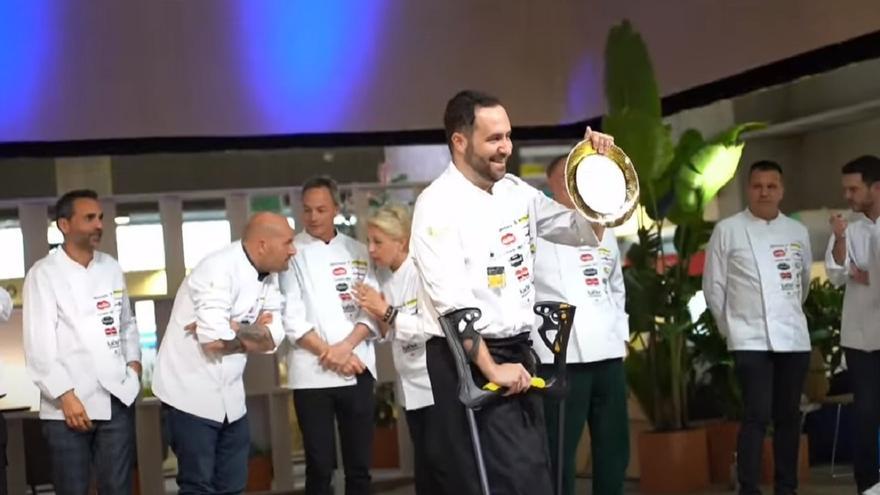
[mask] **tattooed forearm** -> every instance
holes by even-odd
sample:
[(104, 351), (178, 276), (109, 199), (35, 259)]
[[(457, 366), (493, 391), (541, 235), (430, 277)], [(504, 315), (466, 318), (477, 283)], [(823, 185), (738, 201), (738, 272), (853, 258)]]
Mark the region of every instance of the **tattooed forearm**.
[(259, 324), (252, 324), (248, 325), (241, 325), (237, 333), (237, 340), (240, 340), (247, 352), (264, 352), (271, 351), (275, 346), (272, 336), (267, 326)]
[(223, 341), (224, 345), (224, 353), (227, 354), (243, 353), (246, 352), (245, 346), (241, 340), (237, 337), (231, 340)]
[(230, 340), (217, 340), (202, 344), (202, 347), (206, 353), (211, 354), (216, 356), (220, 356), (238, 353), (242, 353), (246, 352), (245, 346), (244, 346), (242, 341), (237, 338)]

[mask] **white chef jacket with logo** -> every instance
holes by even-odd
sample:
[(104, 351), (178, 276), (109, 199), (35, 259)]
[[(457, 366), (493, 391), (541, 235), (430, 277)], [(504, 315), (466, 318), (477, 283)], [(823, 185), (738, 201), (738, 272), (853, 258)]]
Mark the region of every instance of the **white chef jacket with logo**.
[[(566, 356), (566, 363), (586, 363), (624, 357), (629, 336), (628, 319), (625, 309), (625, 290), (617, 241), (612, 231), (607, 229), (598, 247), (587, 246), (575, 247), (556, 244), (539, 239), (535, 265), (535, 284), (537, 292), (537, 301), (552, 301), (565, 302), (576, 306), (574, 322)], [(540, 317), (532, 333), (533, 348), (544, 364), (553, 363), (553, 354), (537, 333)], [(547, 336), (551, 338), (555, 335), (551, 333)]]
[(703, 279), (703, 288), (707, 303), (718, 324), (718, 328), (726, 338), (729, 350), (740, 351), (746, 350), (783, 352), (810, 351), (811, 345), (802, 305), (807, 295), (810, 281), (811, 253), (807, 229), (800, 223), (780, 213), (776, 218), (769, 222), (755, 217), (748, 209), (719, 222), (715, 227), (708, 246)]
[[(200, 344), (221, 340), (231, 340), (236, 338), (229, 321), (252, 325), (261, 313), (268, 312), (273, 316), (269, 329), (276, 348), (284, 338), (281, 311), (282, 303), (277, 274), (259, 274), (248, 258), (240, 241), (236, 241), (204, 258), (184, 280), (177, 292), (168, 325), (159, 347), (154, 369), (153, 392), (164, 403), (189, 414), (221, 423), (226, 419), (231, 423), (246, 415), (245, 390), (242, 378), (248, 355), (241, 353), (219, 356), (205, 352)], [(183, 328), (192, 322), (196, 323), (196, 334)]]
[(426, 336), (419, 327), (418, 306), (417, 300), (420, 286), (419, 276), (411, 256), (407, 256), (405, 260), (396, 271), (380, 270), (377, 273), (380, 289), (387, 303), (393, 306), (399, 311), (389, 335), (395, 367), (398, 373), (398, 401), (407, 411), (433, 405), (433, 394), (426, 364)]
[(873, 254), (874, 238), (878, 232), (878, 226), (863, 214), (853, 214), (846, 228), (846, 257), (842, 265), (836, 264), (832, 252), (836, 236), (831, 235), (826, 251), (825, 266), (829, 280), (837, 287), (847, 285), (844, 296), (841, 329), (841, 346), (866, 351), (880, 351), (880, 281), (869, 277), (869, 286), (849, 280), (850, 265), (854, 265), (859, 269), (871, 272), (879, 261)]
[(378, 286), (371, 268), (366, 246), (352, 238), (338, 232), (328, 244), (304, 232), (300, 232), (295, 240), (299, 253), (291, 260), (291, 268), (281, 276), (281, 288), (285, 296), (284, 327), (289, 340), (293, 345), (288, 357), (288, 386), (293, 389), (329, 388), (356, 385), (356, 376), (347, 377), (321, 367), (318, 356), (295, 343), (312, 329), (328, 344), (333, 345), (345, 339), (352, 331), (357, 323), (362, 323), (370, 329), (372, 335), (355, 347), (354, 352), (376, 378), (376, 369), (373, 339), (378, 335), (375, 322), (357, 305), (352, 291), (356, 282), (365, 282), (374, 287)]
[(126, 364), (141, 359), (139, 335), (128, 297), (122, 270), (117, 261), (108, 254), (96, 251), (87, 268), (72, 259), (59, 247), (37, 262), (26, 274), (23, 290), (23, 330), (26, 370), (41, 392), (40, 419), (64, 420), (59, 397), (72, 388), (91, 420), (109, 420), (111, 416), (111, 394), (128, 406), (132, 404), (140, 390), (140, 382), (136, 372)]
[(487, 338), (511, 337), (531, 330), (535, 322), (533, 308), (535, 297), (533, 265), (537, 238), (574, 246), (597, 245), (598, 241), (589, 223), (575, 211), (567, 209), (517, 177), (509, 174), (494, 184), (491, 193), (477, 187), (465, 178), (451, 162), (446, 171), (426, 188), (416, 203), (412, 231), (412, 254), (422, 282), (418, 305), (424, 331), (435, 336), (444, 336), (438, 321), (439, 315), (458, 309), (477, 306), (483, 314), (475, 327)]
[[(0, 321), (8, 321), (11, 316), (13, 308), (13, 302), (11, 297), (7, 291), (0, 286)], [(4, 384), (2, 377), (2, 362), (0, 362), (0, 398), (6, 395)]]

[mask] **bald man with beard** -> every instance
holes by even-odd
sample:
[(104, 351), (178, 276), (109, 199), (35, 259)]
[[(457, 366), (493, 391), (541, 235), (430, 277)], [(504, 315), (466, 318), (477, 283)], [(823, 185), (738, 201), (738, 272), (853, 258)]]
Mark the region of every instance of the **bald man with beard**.
[(281, 321), (282, 300), (278, 282), (278, 272), (286, 270), (290, 259), (296, 252), (293, 242), (294, 232), (285, 217), (272, 213), (258, 213), (249, 220), (241, 239), (207, 256), (188, 275), (177, 292), (169, 323), (160, 347), (155, 367), (153, 391), (162, 402), (170, 434), (170, 444), (179, 460), (177, 480), (180, 495), (194, 493), (241, 493), (245, 490), (250, 442), (242, 378), (248, 353), (273, 353), (284, 337)]

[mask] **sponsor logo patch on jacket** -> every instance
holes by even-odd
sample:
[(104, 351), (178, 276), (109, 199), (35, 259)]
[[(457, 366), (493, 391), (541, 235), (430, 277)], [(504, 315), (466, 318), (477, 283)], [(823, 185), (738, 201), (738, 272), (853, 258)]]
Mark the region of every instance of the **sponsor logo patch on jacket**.
[(340, 292), (344, 292), (348, 290), (348, 285), (345, 283), (338, 283), (336, 286), (336, 290)]
[(334, 276), (341, 276), (346, 274), (347, 270), (343, 267), (338, 267), (333, 269), (333, 272), (332, 272)]
[(114, 318), (111, 316), (104, 316), (102, 319), (102, 324), (107, 325), (112, 325), (114, 321)]
[(580, 260), (583, 262), (592, 261), (594, 258), (592, 254), (588, 253), (584, 253), (580, 255)]
[(105, 300), (100, 300), (102, 301), (97, 302), (96, 306), (98, 310), (105, 310), (109, 308), (110, 308), (111, 304), (109, 301)]
[(516, 238), (514, 234), (510, 233), (507, 233), (502, 236), (501, 240), (502, 244), (507, 245), (509, 245), (515, 242)]

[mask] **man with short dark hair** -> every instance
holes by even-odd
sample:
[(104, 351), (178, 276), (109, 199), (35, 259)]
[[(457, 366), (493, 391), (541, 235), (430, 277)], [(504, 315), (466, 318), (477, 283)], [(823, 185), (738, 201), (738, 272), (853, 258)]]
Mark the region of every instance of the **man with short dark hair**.
[(376, 323), (357, 305), (353, 292), (355, 285), (365, 282), (378, 287), (373, 275), (366, 246), (336, 230), (334, 220), (339, 211), (340, 204), (337, 183), (329, 177), (316, 177), (305, 182), (302, 191), (304, 233), (297, 234), (298, 256), (291, 261), (291, 268), (281, 276), (281, 288), (285, 294), (284, 325), (288, 339), (293, 345), (288, 357), (288, 385), (293, 391), (293, 397), (306, 455), (306, 495), (331, 494), (331, 480), (336, 461), (335, 449), (334, 420), (338, 423), (345, 477), (345, 492), (350, 495), (369, 494), (371, 478), (370, 471), (374, 422), (374, 387), (376, 372), (373, 340), (378, 334)]
[(866, 154), (847, 163), (842, 168), (842, 184), (845, 198), (855, 217), (848, 222), (841, 214), (831, 215), (832, 234), (827, 246), (825, 260), (826, 271), (831, 282), (838, 286), (846, 285), (841, 326), (840, 344), (844, 351), (854, 399), (854, 475), (859, 492), (871, 495), (880, 494), (880, 485), (877, 432), (880, 427), (880, 338), (878, 327), (880, 308), (877, 303), (877, 282), (869, 276), (878, 261), (873, 252), (880, 214), (880, 159)]
[(51, 453), (55, 491), (60, 494), (85, 495), (89, 488), (91, 466), (95, 467), (99, 493), (125, 494), (131, 492), (135, 442), (133, 402), (140, 390), (141, 356), (138, 332), (129, 302), (122, 270), (114, 258), (97, 250), (103, 231), (103, 213), (96, 192), (88, 190), (74, 190), (62, 196), (55, 206), (57, 226), (64, 236), (64, 243), (35, 264), (26, 274), (23, 292), (23, 327), (26, 368), (41, 392), (40, 416)]
[[(476, 329), (482, 335), (473, 361), (482, 377), (507, 389), (507, 396), (476, 411), (490, 489), (494, 493), (541, 495), (553, 492), (541, 398), (526, 393), (536, 370), (529, 344), (529, 333), (535, 322), (534, 254), (538, 237), (574, 246), (597, 245), (604, 229), (557, 203), (506, 170), (506, 161), (512, 155), (511, 124), (506, 111), (497, 98), (475, 91), (462, 91), (448, 101), (444, 121), (452, 160), (445, 172), (428, 186), (416, 202), (412, 231), (412, 253), (423, 283), (418, 301), (422, 327), (427, 334), (426, 359), (439, 422), (426, 426), (429, 447), (428, 458), (438, 477), (438, 492), (453, 495), (477, 494), (481, 492), (465, 410), (457, 395), (458, 379), (455, 364), (437, 317), (454, 310), (476, 307), (483, 312)], [(587, 129), (586, 137), (600, 153), (606, 152), (613, 138)]]
[(703, 288), (707, 303), (735, 361), (735, 373), (742, 389), (744, 413), (737, 444), (738, 477), (741, 495), (760, 494), (761, 458), (766, 427), (773, 420), (774, 493), (778, 495), (797, 493), (797, 463), (800, 434), (800, 398), (808, 367), (811, 344), (802, 305), (809, 290), (812, 257), (807, 229), (800, 223), (782, 214), (778, 209), (784, 193), (782, 169), (776, 162), (761, 161), (752, 165), (749, 171), (747, 192), (748, 206), (744, 211), (718, 222), (709, 241), (703, 279)]

